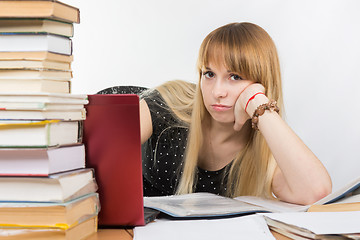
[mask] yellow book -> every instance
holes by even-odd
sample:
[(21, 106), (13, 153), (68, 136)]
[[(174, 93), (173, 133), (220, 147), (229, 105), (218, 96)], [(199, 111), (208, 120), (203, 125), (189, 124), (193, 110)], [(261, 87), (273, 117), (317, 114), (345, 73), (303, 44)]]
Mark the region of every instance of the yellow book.
[(85, 239), (97, 232), (97, 224), (98, 222), (97, 217), (93, 217), (75, 226), (65, 230), (61, 228), (0, 228), (0, 239), (9, 240), (49, 240), (47, 239), (56, 240), (80, 240)]
[(62, 203), (36, 202), (0, 202), (0, 228), (13, 227), (19, 228), (30, 227), (37, 227), (46, 228), (50, 227), (63, 229), (66, 230), (89, 218), (97, 215), (100, 209), (99, 197), (97, 193), (90, 193), (92, 194), (85, 195), (79, 198)]

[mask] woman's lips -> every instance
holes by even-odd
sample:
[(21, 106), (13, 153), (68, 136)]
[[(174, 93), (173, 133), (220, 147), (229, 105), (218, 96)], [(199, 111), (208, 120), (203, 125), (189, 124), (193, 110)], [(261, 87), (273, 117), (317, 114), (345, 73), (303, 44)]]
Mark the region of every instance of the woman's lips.
[(219, 104), (214, 104), (210, 106), (216, 111), (226, 111), (232, 108), (231, 107), (231, 106)]

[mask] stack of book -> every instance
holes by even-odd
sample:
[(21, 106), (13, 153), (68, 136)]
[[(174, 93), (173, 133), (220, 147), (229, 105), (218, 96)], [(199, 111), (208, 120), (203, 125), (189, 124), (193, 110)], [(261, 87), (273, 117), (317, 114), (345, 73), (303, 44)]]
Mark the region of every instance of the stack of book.
[(79, 9), (54, 0), (0, 0), (0, 193), (0, 239), (84, 239), (97, 231), (97, 217), (100, 206), (93, 169), (85, 169), (85, 150), (82, 141), (82, 122), (86, 117), (84, 105), (88, 103), (86, 95), (71, 95), (72, 70), (71, 72), (73, 24), (79, 22)]

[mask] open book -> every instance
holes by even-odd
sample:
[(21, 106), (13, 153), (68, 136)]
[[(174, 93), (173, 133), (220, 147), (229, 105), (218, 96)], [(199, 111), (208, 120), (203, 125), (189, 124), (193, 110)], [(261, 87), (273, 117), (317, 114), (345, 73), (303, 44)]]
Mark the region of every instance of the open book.
[(271, 230), (278, 232), (292, 239), (304, 240), (313, 239), (359, 239), (360, 235), (360, 224), (357, 222), (360, 217), (360, 211), (350, 211), (346, 212), (303, 212), (281, 213), (262, 213), (267, 223)]
[(360, 177), (341, 188), (337, 191), (330, 194), (312, 205), (300, 205), (292, 204), (276, 200), (272, 200), (249, 196), (242, 196), (234, 198), (229, 198), (210, 193), (204, 193), (204, 192), (181, 195), (177, 195), (157, 197), (144, 197), (144, 206), (150, 208), (158, 210), (173, 217), (189, 218), (205, 218), (226, 216), (248, 214), (259, 212), (306, 212), (310, 207), (315, 206), (333, 204), (343, 204), (344, 208), (346, 208), (343, 203), (353, 202), (359, 211), (360, 209)]

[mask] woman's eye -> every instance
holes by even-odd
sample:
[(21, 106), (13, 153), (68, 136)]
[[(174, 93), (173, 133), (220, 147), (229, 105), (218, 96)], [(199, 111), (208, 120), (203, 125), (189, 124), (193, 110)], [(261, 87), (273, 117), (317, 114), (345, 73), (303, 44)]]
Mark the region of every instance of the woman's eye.
[(213, 72), (209, 71), (205, 72), (202, 74), (207, 78), (213, 78), (215, 74)]
[(242, 80), (242, 78), (238, 75), (234, 74), (233, 73), (230, 77), (231, 80), (236, 80), (234, 81)]

